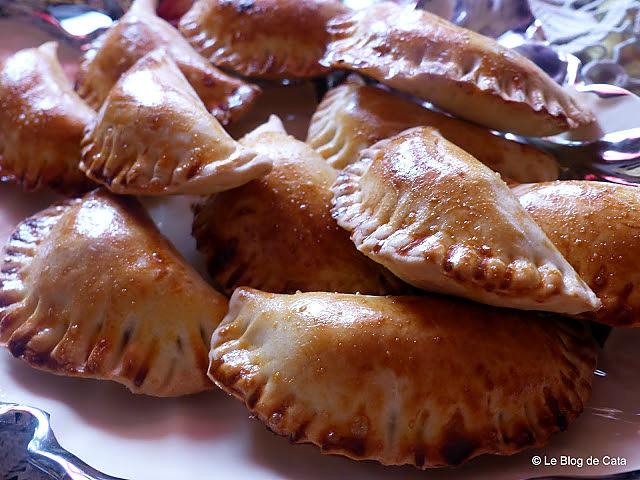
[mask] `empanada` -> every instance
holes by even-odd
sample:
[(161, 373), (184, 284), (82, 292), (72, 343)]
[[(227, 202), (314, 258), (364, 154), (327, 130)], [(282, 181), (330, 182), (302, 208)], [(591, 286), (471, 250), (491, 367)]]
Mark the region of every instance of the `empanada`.
[(379, 88), (365, 85), (355, 80), (349, 80), (344, 84), (329, 91), (317, 109), (311, 121), (307, 141), (316, 150), (335, 168), (343, 168), (358, 159), (360, 151), (383, 139), (393, 136), (411, 127), (428, 126), (438, 129), (443, 136), (463, 149), (507, 179), (522, 183), (554, 180), (558, 179), (559, 169), (556, 160), (550, 155), (530, 146), (502, 138), (470, 123), (440, 114)]
[(230, 69), (247, 76), (277, 79), (284, 78), (300, 78), (318, 76), (326, 73), (330, 70), (319, 63), (324, 54), (329, 37), (325, 27), (328, 20), (349, 10), (337, 0), (218, 0), (199, 0), (183, 17), (180, 23), (180, 31), (202, 55), (218, 66)]
[(241, 146), (228, 135), (214, 117), (210, 115), (173, 60), (162, 50), (156, 50), (146, 55), (122, 76), (103, 104), (94, 123), (90, 126), (83, 140), (83, 158), (80, 167), (90, 178), (105, 185), (115, 193), (146, 195), (185, 194), (208, 194), (236, 187), (265, 174), (271, 169), (271, 163), (267, 158)]
[(378, 297), (324, 293), (301, 293), (294, 295), (278, 295), (240, 288), (232, 297), (228, 314), (213, 334), (209, 374), (216, 384), (242, 401), (269, 429), (298, 443), (314, 443), (325, 453), (344, 455), (354, 459), (369, 459), (392, 465), (410, 464), (423, 468), (457, 465), (483, 453), (505, 455), (544, 445), (555, 432), (563, 431), (582, 412), (591, 392), (592, 373), (596, 363), (597, 347), (583, 323), (540, 317), (536, 314), (488, 307), (445, 297)]
[(133, 392), (157, 396), (176, 396), (207, 390), (211, 385), (206, 376), (207, 354), (211, 334), (226, 312), (227, 300), (209, 286), (186, 262), (159, 232), (136, 200), (97, 190), (80, 199), (71, 200), (43, 211), (19, 225), (7, 244), (0, 275), (0, 342), (15, 356), (35, 367), (57, 374), (110, 380), (123, 384)]
[(329, 66), (357, 71), (399, 90), (409, 93), (429, 102), (457, 116), (490, 128), (530, 136), (550, 135), (593, 122), (595, 117), (533, 63), (516, 52), (503, 47), (494, 40), (452, 24), (428, 12), (388, 2), (381, 2), (364, 9), (340, 16), (329, 22), (328, 28), (332, 36), (324, 62)]
[(81, 64), (78, 81), (78, 91), (94, 108), (98, 110), (121, 75), (131, 67), (144, 55), (158, 48), (166, 48), (207, 108), (222, 124), (226, 124), (242, 115), (253, 103), (260, 91), (258, 87), (228, 75), (216, 68), (194, 50), (178, 31), (155, 13), (156, 0), (136, 0), (124, 17), (90, 45)]
[(525, 211), (500, 177), (470, 155), (445, 139), (435, 130), (425, 127), (417, 127), (378, 143), (363, 152), (359, 160), (345, 169), (333, 186), (334, 198), (333, 215), (341, 226), (351, 232), (351, 238), (360, 251), (388, 268), (400, 278), (419, 288), (461, 296), (492, 305), (573, 314), (594, 310), (601, 305), (595, 295), (558, 251), (542, 230)]
[(577, 272), (593, 290), (602, 302), (602, 308), (587, 316), (601, 322), (616, 326), (640, 326), (640, 191), (634, 187), (599, 182), (577, 181), (563, 181), (519, 186), (513, 190), (520, 202)]
[(91, 187), (91, 183), (79, 169), (80, 153), (80, 144), (85, 126), (95, 118), (95, 112), (84, 103), (73, 90), (57, 58), (57, 42), (48, 42), (37, 48), (22, 50), (7, 59), (0, 69), (0, 178), (14, 181), (28, 191), (49, 187), (66, 194), (78, 193)]
[(229, 294), (238, 286), (249, 286), (275, 292), (324, 291), (357, 292), (383, 294), (399, 291), (405, 286), (386, 270), (357, 251), (346, 232), (340, 228), (331, 216), (331, 186), (337, 174), (310, 146), (287, 135), (278, 119), (272, 116), (271, 121), (244, 138), (241, 143), (271, 157), (274, 163), (272, 173), (236, 189), (213, 196), (197, 209), (193, 231), (199, 250), (206, 255), (211, 276), (217, 286)]

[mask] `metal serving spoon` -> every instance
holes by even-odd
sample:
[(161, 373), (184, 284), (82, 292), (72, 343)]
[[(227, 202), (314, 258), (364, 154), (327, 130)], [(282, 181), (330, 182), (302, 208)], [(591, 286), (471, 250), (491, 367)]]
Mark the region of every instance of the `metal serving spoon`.
[[(536, 139), (523, 139), (527, 142), (552, 153), (567, 170), (566, 177), (571, 178), (582, 178), (590, 180), (604, 180), (617, 183), (630, 184), (640, 184), (640, 128), (632, 128), (606, 134), (594, 141), (575, 141), (559, 136)], [(596, 96), (601, 99), (608, 100), (621, 99), (625, 97), (638, 98), (631, 92), (622, 88), (605, 84), (578, 85), (576, 89), (580, 92)]]
[(9, 0), (0, 0), (0, 16), (27, 16), (35, 20), (55, 36), (75, 44), (82, 45), (92, 40), (124, 14), (123, 8), (117, 0), (92, 0), (91, 5), (83, 4), (49, 4), (41, 0), (25, 0), (21, 1)]
[(14, 404), (0, 403), (0, 428), (15, 428), (18, 423), (27, 423), (27, 427), (34, 431), (31, 441), (27, 444), (27, 461), (32, 465), (55, 480), (123, 480), (99, 472), (61, 447), (58, 442), (51, 428), (49, 420), (49, 414), (37, 408)]
[[(34, 430), (33, 436), (27, 447), (27, 460), (32, 465), (55, 480), (125, 480), (101, 473), (64, 449), (58, 443), (50, 425), (48, 413), (36, 408), (13, 404), (0, 403), (0, 428), (10, 428), (20, 422), (24, 423), (25, 417), (30, 429)], [(531, 478), (527, 480), (640, 480), (640, 469), (617, 474), (598, 476), (549, 476)]]

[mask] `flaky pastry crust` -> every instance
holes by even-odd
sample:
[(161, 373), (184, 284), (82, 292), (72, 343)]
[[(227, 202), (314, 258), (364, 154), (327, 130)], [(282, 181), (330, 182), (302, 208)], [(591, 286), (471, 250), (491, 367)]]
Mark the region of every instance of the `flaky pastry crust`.
[(9, 239), (0, 270), (0, 344), (33, 367), (61, 375), (111, 380), (122, 384), (135, 393), (159, 396), (177, 396), (208, 390), (212, 385), (206, 376), (207, 354), (211, 334), (227, 311), (227, 300), (205, 283), (160, 233), (136, 200), (124, 197), (116, 197), (103, 190), (97, 190), (80, 199), (70, 200), (45, 210), (21, 223)]
[(277, 79), (284, 78), (302, 78), (318, 76), (326, 73), (330, 70), (319, 63), (325, 51), (329, 36), (326, 30), (326, 21), (349, 10), (341, 2), (333, 0), (198, 0), (180, 21), (180, 31), (202, 55), (218, 66), (230, 69), (247, 76)]
[(65, 194), (76, 194), (91, 188), (92, 184), (78, 168), (80, 157), (80, 144), (85, 126), (94, 119), (95, 113), (74, 92), (57, 58), (57, 42), (48, 42), (39, 47), (22, 50), (8, 58), (0, 68), (0, 178), (14, 181), (27, 191), (39, 190), (48, 187)]
[(267, 173), (272, 166), (269, 160), (241, 146), (227, 134), (220, 124), (207, 110), (169, 55), (163, 50), (155, 50), (142, 58), (123, 75), (111, 91), (94, 121), (87, 130), (82, 145), (83, 158), (80, 167), (90, 178), (105, 185), (114, 193), (145, 195), (189, 194), (205, 195), (236, 187)]
[(640, 226), (640, 191), (635, 187), (599, 182), (577, 181), (563, 181), (519, 186), (513, 190), (523, 206), (576, 271), (592, 289), (602, 302), (602, 307), (595, 312), (587, 313), (586, 317), (615, 326), (640, 326)]
[(499, 172), (504, 179), (522, 183), (556, 180), (559, 174), (558, 162), (550, 155), (531, 146), (508, 140), (476, 125), (435, 112), (380, 88), (365, 85), (351, 78), (344, 84), (329, 91), (313, 115), (306, 141), (315, 149), (335, 168), (341, 169), (357, 160), (361, 151), (379, 141), (416, 126), (427, 126), (435, 128), (447, 139), (472, 155), (493, 170)]
[(418, 127), (377, 143), (363, 152), (359, 160), (345, 169), (333, 186), (334, 198), (333, 214), (339, 225), (351, 232), (351, 237), (359, 250), (386, 267), (406, 282), (423, 289), (461, 296), (492, 305), (573, 314), (596, 310), (600, 305), (599, 300), (519, 203), (500, 177), (470, 155), (448, 141), (432, 128)]
[(329, 22), (328, 29), (332, 36), (324, 63), (335, 68), (342, 68), (360, 72), (392, 87), (428, 101), (456, 116), (496, 130), (511, 132), (527, 136), (545, 136), (554, 134), (594, 122), (595, 117), (532, 62), (514, 51), (504, 48), (494, 40), (448, 22), (426, 11), (389, 2), (380, 2), (364, 9), (342, 15)]
[(295, 442), (316, 444), (324, 453), (344, 455), (354, 459), (370, 459), (391, 465), (410, 464), (422, 468), (458, 465), (480, 454), (506, 455), (545, 444), (554, 433), (564, 430), (582, 411), (590, 395), (592, 374), (596, 361), (597, 348), (585, 326), (577, 322), (543, 318), (533, 313), (493, 308), (446, 297), (377, 297), (323, 293), (301, 293), (294, 295), (278, 295), (240, 288), (231, 299), (229, 312), (212, 337), (209, 375), (219, 387), (243, 401), (249, 410), (271, 430)]
[(236, 120), (252, 106), (260, 91), (258, 87), (228, 75), (216, 68), (194, 50), (178, 31), (155, 13), (156, 0), (136, 0), (125, 16), (92, 43), (86, 52), (80, 67), (78, 82), (78, 92), (92, 107), (98, 110), (119, 78), (141, 58), (146, 54), (159, 48), (166, 49), (210, 112), (224, 125)]
[(270, 157), (275, 166), (268, 175), (238, 188), (213, 196), (197, 209), (193, 231), (199, 249), (208, 259), (209, 273), (218, 287), (230, 295), (237, 286), (249, 286), (275, 292), (286, 293), (298, 291), (337, 291), (349, 293), (361, 292), (375, 294), (384, 294), (401, 291), (405, 286), (389, 272), (357, 251), (346, 232), (340, 228), (331, 216), (331, 186), (337, 174), (310, 146), (287, 135), (277, 117), (242, 139), (242, 144)]

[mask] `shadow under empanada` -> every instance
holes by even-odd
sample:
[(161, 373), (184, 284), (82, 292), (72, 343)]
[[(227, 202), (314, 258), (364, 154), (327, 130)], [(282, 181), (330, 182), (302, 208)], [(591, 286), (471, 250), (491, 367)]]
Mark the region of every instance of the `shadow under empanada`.
[[(36, 406), (47, 410), (46, 404), (54, 402), (63, 404), (80, 417), (80, 421), (113, 435), (133, 439), (151, 439), (177, 435), (204, 442), (223, 440), (238, 428), (238, 423), (246, 420), (246, 410), (218, 389), (208, 392), (177, 398), (157, 398), (132, 394), (122, 386), (100, 380), (53, 376), (47, 372), (36, 370), (2, 351), (0, 360), (13, 380), (26, 392), (41, 400)], [(52, 417), (55, 431), (56, 414)], [(8, 401), (16, 400), (9, 394)]]

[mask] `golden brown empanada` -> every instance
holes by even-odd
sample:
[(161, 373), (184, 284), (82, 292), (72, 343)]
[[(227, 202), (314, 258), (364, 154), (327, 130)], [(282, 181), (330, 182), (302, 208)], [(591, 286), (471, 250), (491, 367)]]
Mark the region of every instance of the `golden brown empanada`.
[(32, 366), (57, 374), (111, 380), (123, 384), (133, 392), (157, 396), (176, 396), (207, 390), (211, 385), (206, 376), (207, 355), (211, 334), (226, 312), (228, 300), (211, 288), (186, 262), (160, 233), (136, 200), (112, 195), (105, 191), (94, 191), (81, 199), (71, 200), (43, 211), (19, 225), (7, 244), (0, 275), (0, 343)]
[(270, 430), (300, 443), (314, 443), (325, 453), (344, 455), (354, 459), (370, 459), (391, 465), (410, 464), (423, 468), (457, 465), (483, 453), (506, 455), (545, 444), (554, 433), (564, 430), (582, 411), (590, 396), (592, 375), (596, 362), (597, 346), (582, 323), (540, 317), (532, 313), (499, 309), (443, 297), (378, 297), (324, 293), (301, 293), (294, 295), (278, 295), (240, 288), (232, 297), (228, 314), (213, 334), (209, 374), (216, 384), (242, 401)]
[(97, 111), (100, 107), (122, 74), (135, 64), (144, 55), (158, 48), (166, 48), (207, 108), (222, 124), (226, 124), (242, 115), (253, 103), (260, 91), (258, 87), (226, 74), (216, 68), (194, 50), (175, 28), (155, 14), (156, 0), (136, 0), (126, 15), (105, 33), (92, 43), (81, 64), (78, 82), (78, 91)]
[(340, 16), (329, 22), (328, 28), (332, 36), (324, 62), (335, 68), (344, 68), (362, 73), (390, 86), (428, 101), (458, 117), (466, 119), (493, 129), (531, 136), (542, 136), (556, 134), (594, 121), (594, 116), (533, 63), (516, 52), (503, 47), (494, 40), (452, 24), (428, 12), (388, 2), (381, 2), (364, 9)]
[(333, 186), (334, 198), (333, 215), (341, 226), (351, 232), (351, 238), (360, 251), (388, 268), (400, 278), (419, 288), (461, 296), (492, 305), (574, 314), (597, 309), (601, 305), (595, 295), (558, 251), (542, 230), (525, 211), (500, 177), (470, 155), (445, 139), (435, 130), (425, 127), (417, 127), (378, 143), (363, 152), (359, 160), (345, 169)]
[(602, 302), (602, 308), (589, 314), (589, 318), (615, 326), (640, 326), (640, 191), (634, 187), (599, 182), (577, 181), (563, 181), (519, 186), (513, 190), (520, 202), (578, 273), (593, 290)]
[(307, 141), (316, 150), (335, 168), (343, 168), (358, 159), (360, 151), (383, 139), (393, 136), (409, 128), (419, 126), (430, 126), (438, 129), (443, 136), (469, 153), (505, 178), (520, 182), (538, 182), (558, 179), (559, 169), (556, 160), (550, 155), (530, 146), (502, 138), (470, 123), (440, 114), (379, 88), (365, 85), (355, 80), (349, 80), (344, 84), (329, 91), (317, 109), (311, 121)]
[(193, 231), (199, 250), (206, 254), (210, 274), (217, 286), (229, 294), (238, 286), (250, 286), (273, 292), (324, 291), (356, 292), (384, 294), (398, 291), (405, 286), (386, 270), (357, 251), (346, 232), (340, 228), (331, 216), (331, 186), (337, 173), (309, 146), (287, 135), (278, 119), (272, 116), (271, 121), (244, 138), (240, 143), (272, 158), (275, 167), (268, 175), (238, 188), (213, 196), (197, 209)]
[(57, 42), (48, 42), (39, 47), (20, 51), (7, 59), (0, 69), (0, 178), (14, 181), (28, 191), (49, 187), (66, 194), (78, 193), (89, 188), (92, 184), (79, 169), (80, 153), (80, 144), (85, 126), (95, 118), (95, 113), (74, 92), (57, 58)]
[(218, 66), (231, 69), (246, 76), (268, 78), (300, 78), (318, 76), (326, 73), (330, 70), (318, 62), (324, 55), (329, 36), (325, 28), (328, 20), (349, 10), (337, 0), (253, 0), (249, 2), (242, 0), (198, 0), (180, 21), (180, 31), (202, 55)]
[(208, 194), (236, 187), (267, 173), (271, 167), (270, 160), (240, 145), (227, 134), (216, 119), (210, 115), (173, 60), (162, 50), (156, 50), (146, 55), (121, 77), (103, 105), (95, 121), (88, 130), (83, 141), (83, 160), (80, 167), (91, 179), (104, 184), (115, 193), (147, 195), (182, 194)]

